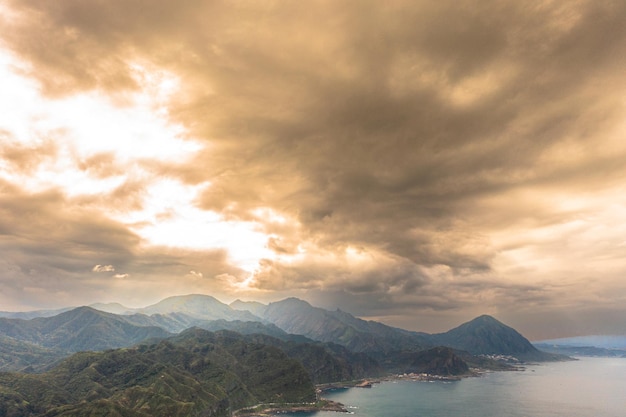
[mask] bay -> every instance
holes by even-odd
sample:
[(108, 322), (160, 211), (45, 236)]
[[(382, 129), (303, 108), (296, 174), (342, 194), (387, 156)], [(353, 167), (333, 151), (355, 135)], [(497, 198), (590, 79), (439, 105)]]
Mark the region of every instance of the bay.
[[(355, 388), (326, 393), (324, 397), (343, 403), (358, 417), (556, 417), (622, 417), (626, 415), (626, 358), (579, 358), (578, 361), (550, 363), (529, 366), (523, 371), (495, 372), (478, 377), (449, 382), (399, 381), (389, 381), (374, 385), (373, 388)], [(316, 412), (314, 417), (337, 417), (337, 413), (327, 412)], [(296, 413), (285, 416), (303, 416)]]

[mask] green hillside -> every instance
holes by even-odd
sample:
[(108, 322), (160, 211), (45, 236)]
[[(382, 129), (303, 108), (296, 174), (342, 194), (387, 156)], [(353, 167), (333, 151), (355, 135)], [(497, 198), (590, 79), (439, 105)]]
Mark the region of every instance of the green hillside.
[(34, 375), (15, 373), (0, 374), (0, 416), (36, 417), (108, 415), (115, 416), (229, 416), (232, 410), (260, 403), (313, 402), (316, 397), (313, 383), (303, 366), (275, 347), (246, 341), (239, 337), (222, 336), (199, 330), (190, 330), (174, 339), (150, 345), (99, 352), (82, 352), (73, 355), (48, 372)]
[(159, 327), (152, 325), (141, 326), (130, 323), (122, 316), (103, 312), (87, 307), (81, 307), (50, 317), (36, 318), (29, 320), (0, 318), (0, 334), (25, 342), (37, 345), (46, 348), (74, 352), (86, 350), (100, 350), (130, 346), (149, 338), (166, 338), (172, 334)]
[(539, 361), (562, 360), (562, 356), (544, 352), (538, 350), (524, 337), (514, 329), (487, 315), (482, 315), (445, 333), (430, 335), (431, 340), (434, 344), (446, 346), (466, 351), (474, 355), (509, 355), (524, 361)]

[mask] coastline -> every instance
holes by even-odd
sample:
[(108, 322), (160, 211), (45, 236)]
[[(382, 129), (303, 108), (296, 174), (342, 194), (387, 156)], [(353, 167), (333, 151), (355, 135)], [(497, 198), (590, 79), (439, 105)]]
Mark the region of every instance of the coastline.
[[(238, 410), (232, 413), (232, 417), (269, 417), (285, 413), (294, 413), (298, 412), (307, 413), (318, 411), (329, 411), (343, 413), (350, 413), (344, 404), (324, 398), (322, 395), (326, 392), (356, 388), (368, 389), (376, 385), (384, 382), (401, 381), (421, 381), (430, 382), (437, 381), (446, 382), (459, 381), (466, 378), (478, 377), (494, 371), (477, 368), (472, 368), (470, 372), (459, 375), (442, 375), (422, 373), (415, 373), (395, 374), (382, 377), (336, 382), (316, 385), (316, 391), (318, 398), (317, 403), (289, 404), (260, 404), (256, 406)], [(522, 371), (526, 369), (522, 366), (512, 366), (507, 370), (514, 371)]]
[[(605, 417), (623, 416), (623, 396), (620, 390), (623, 385), (626, 366), (626, 360), (619, 358), (583, 358), (583, 360), (542, 364), (529, 364), (524, 372), (511, 372), (487, 371), (478, 378), (464, 378), (459, 382), (413, 382), (404, 378), (396, 384), (387, 377), (377, 379), (381, 384), (374, 384), (372, 390), (347, 389), (357, 386), (356, 381), (349, 383), (325, 384), (317, 388), (328, 390), (334, 386), (338, 389), (334, 394), (326, 393), (321, 396), (344, 403), (350, 414), (383, 417), (404, 417), (414, 415), (443, 415), (452, 416), (461, 415), (473, 417), (502, 415), (502, 410), (511, 409), (521, 410), (522, 414), (540, 417), (556, 416), (589, 415)], [(302, 417), (311, 417), (310, 413), (288, 415)], [(331, 417), (335, 414), (317, 413), (322, 415)], [(277, 412), (276, 417), (285, 417)], [(592, 412), (581, 414), (581, 410)], [(499, 401), (489, 401), (496, 397)]]
[[(330, 391), (347, 389), (352, 388), (370, 388), (374, 385), (384, 382), (409, 380), (414, 381), (458, 381), (467, 378), (478, 377), (490, 372), (489, 370), (477, 369), (472, 369), (470, 372), (459, 375), (442, 375), (422, 373), (415, 373), (395, 374), (381, 377), (352, 381), (346, 381), (323, 384), (316, 385), (318, 395)], [(521, 366), (509, 370), (524, 370)]]
[(246, 408), (238, 410), (232, 413), (232, 417), (269, 417), (284, 413), (295, 413), (300, 412), (305, 413), (309, 413), (317, 411), (328, 411), (344, 413), (348, 413), (349, 412), (345, 405), (341, 403), (322, 398), (320, 398), (316, 403), (290, 404), (261, 404), (254, 407)]

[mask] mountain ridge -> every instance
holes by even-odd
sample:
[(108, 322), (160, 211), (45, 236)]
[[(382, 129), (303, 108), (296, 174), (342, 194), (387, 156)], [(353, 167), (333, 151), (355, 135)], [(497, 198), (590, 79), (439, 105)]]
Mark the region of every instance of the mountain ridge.
[[(294, 335), (325, 343), (335, 343), (351, 351), (374, 354), (378, 358), (404, 351), (420, 351), (439, 346), (446, 346), (475, 355), (509, 355), (524, 360), (555, 360), (555, 356), (542, 353), (518, 332), (488, 315), (480, 316), (444, 333), (432, 334), (410, 331), (389, 326), (379, 322), (363, 320), (339, 309), (333, 311), (315, 307), (303, 300), (292, 297), (265, 305), (257, 302), (245, 302), (238, 300), (228, 305), (209, 295), (192, 294), (183, 296), (172, 296), (146, 307), (131, 310), (132, 314), (116, 314), (99, 311), (91, 307), (80, 307), (49, 318), (41, 317), (29, 320), (0, 318), (0, 333), (18, 340), (44, 347), (69, 351), (92, 350), (128, 346), (149, 338), (163, 338), (192, 327), (197, 327), (215, 331), (223, 329), (239, 331), (246, 334), (255, 333), (266, 334), (286, 340)], [(125, 309), (121, 304), (110, 303), (104, 306)], [(112, 340), (102, 340), (108, 332)], [(253, 309), (259, 315), (255, 315), (245, 308)]]
[(420, 335), (391, 327), (378, 322), (362, 320), (340, 310), (331, 311), (311, 306), (308, 302), (292, 297), (267, 305), (263, 318), (289, 333), (300, 334), (314, 340), (337, 343), (357, 352), (371, 352), (376, 351), (391, 352), (400, 348), (423, 349), (430, 346)]
[[(30, 417), (57, 417), (108, 415), (125, 417), (172, 416), (231, 416), (233, 410), (258, 403), (311, 402), (315, 400), (315, 388), (304, 367), (277, 348), (247, 340), (242, 337), (223, 337), (204, 331), (194, 331), (185, 332), (177, 337), (153, 344), (145, 344), (136, 347), (95, 352), (82, 352), (74, 354), (49, 371), (39, 374), (0, 373), (0, 415)], [(209, 339), (202, 340), (203, 335)]]
[(28, 320), (0, 318), (0, 334), (25, 342), (43, 347), (72, 352), (83, 350), (99, 350), (129, 346), (148, 338), (164, 338), (172, 335), (159, 326), (138, 326), (128, 322), (123, 316), (102, 312), (89, 307), (79, 307), (51, 317), (39, 317)]

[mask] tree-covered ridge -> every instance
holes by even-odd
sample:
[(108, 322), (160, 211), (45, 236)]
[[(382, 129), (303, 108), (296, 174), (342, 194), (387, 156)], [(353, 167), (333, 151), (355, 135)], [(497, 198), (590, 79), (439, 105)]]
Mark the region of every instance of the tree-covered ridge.
[(525, 361), (546, 361), (558, 359), (558, 355), (542, 352), (537, 349), (524, 337), (514, 329), (487, 315), (483, 315), (474, 319), (444, 333), (430, 335), (430, 339), (433, 344), (441, 345), (463, 350), (475, 355), (509, 355)]
[(73, 355), (48, 372), (34, 375), (15, 373), (0, 374), (0, 416), (12, 416), (35, 417), (107, 415), (128, 416), (226, 416), (236, 409), (260, 403), (289, 403), (312, 402), (316, 399), (314, 385), (305, 368), (276, 347), (248, 341), (233, 334), (217, 335), (201, 330), (193, 329), (173, 339), (149, 345), (98, 352), (82, 352)]
[(25, 342), (37, 345), (46, 348), (72, 352), (87, 350), (101, 350), (129, 346), (150, 338), (165, 338), (173, 335), (151, 321), (145, 325), (130, 323), (127, 317), (95, 310), (89, 307), (80, 307), (51, 317), (39, 317), (28, 320), (18, 319), (0, 318), (0, 334)]
[[(290, 357), (300, 362), (305, 367), (316, 384), (373, 377), (384, 375), (385, 371), (381, 366), (378, 361), (365, 353), (353, 352), (342, 346), (332, 343), (317, 342), (300, 336), (288, 335), (279, 339), (267, 334), (260, 333), (244, 335), (246, 340), (268, 345), (281, 349)], [(234, 336), (233, 332), (219, 331), (218, 335), (229, 335)]]

